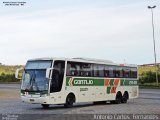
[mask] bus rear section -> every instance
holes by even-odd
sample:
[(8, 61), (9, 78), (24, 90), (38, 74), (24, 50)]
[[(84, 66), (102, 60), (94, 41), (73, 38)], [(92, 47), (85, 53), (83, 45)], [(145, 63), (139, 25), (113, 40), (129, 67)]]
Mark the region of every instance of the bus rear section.
[(112, 103), (126, 103), (128, 99), (138, 98), (139, 92), (138, 82), (137, 75), (137, 66), (129, 65), (122, 65), (110, 63), (104, 63), (91, 61), (91, 62), (70, 61), (67, 62), (66, 84), (66, 89), (71, 92), (75, 93), (77, 103), (78, 102), (85, 102), (106, 103), (104, 102), (109, 101)]

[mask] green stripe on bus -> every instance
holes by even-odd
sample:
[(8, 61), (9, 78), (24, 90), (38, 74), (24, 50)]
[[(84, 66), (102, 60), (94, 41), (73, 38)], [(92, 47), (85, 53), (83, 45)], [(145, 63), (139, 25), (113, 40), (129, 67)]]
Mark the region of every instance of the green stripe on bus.
[[(101, 78), (81, 78), (67, 77), (66, 80), (66, 86), (104, 86), (104, 83), (105, 79)], [(120, 79), (120, 86), (134, 86), (138, 85), (138, 80), (134, 80)], [(115, 79), (108, 79), (110, 80), (109, 85), (110, 86), (114, 86), (114, 83)]]
[(138, 85), (138, 80), (126, 80), (123, 82), (124, 83), (120, 85), (124, 86), (128, 85), (127, 86), (129, 85), (130, 86)]
[(123, 85), (124, 81), (126, 80), (122, 79), (120, 81), (120, 85)]
[(94, 79), (94, 85), (97, 86), (104, 86), (104, 79)]
[(109, 81), (110, 86), (113, 86), (114, 84), (114, 79), (110, 79), (110, 83)]
[(107, 87), (107, 94), (110, 94), (111, 88), (112, 87)]
[(70, 77), (66, 77), (66, 86), (69, 86), (69, 83)]

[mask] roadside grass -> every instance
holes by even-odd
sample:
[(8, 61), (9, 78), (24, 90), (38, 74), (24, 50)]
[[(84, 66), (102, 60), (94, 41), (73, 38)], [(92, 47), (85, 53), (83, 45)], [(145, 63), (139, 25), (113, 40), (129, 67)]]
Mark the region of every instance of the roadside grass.
[(139, 84), (140, 88), (156, 88), (160, 89), (160, 82), (157, 86), (157, 83), (145, 83), (143, 84)]

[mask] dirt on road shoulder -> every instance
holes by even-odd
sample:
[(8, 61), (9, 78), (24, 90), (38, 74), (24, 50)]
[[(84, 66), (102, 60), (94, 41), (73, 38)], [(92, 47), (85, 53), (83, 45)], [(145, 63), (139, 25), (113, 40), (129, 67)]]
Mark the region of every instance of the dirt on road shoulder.
[(0, 99), (15, 99), (20, 98), (20, 91), (16, 90), (12, 90), (0, 89)]

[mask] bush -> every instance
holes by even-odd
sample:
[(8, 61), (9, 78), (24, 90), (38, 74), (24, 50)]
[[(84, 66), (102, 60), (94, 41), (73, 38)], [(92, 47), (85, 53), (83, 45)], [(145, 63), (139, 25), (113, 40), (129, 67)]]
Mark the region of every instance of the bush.
[[(148, 71), (143, 73), (142, 73), (140, 77), (139, 78), (140, 83), (142, 84), (147, 83), (151, 83), (156, 82), (156, 72)], [(158, 80), (160, 83), (160, 74), (158, 74)]]
[[(23, 67), (25, 66), (21, 65), (17, 65), (13, 66), (5, 65), (0, 65), (0, 82), (18, 82), (20, 81), (15, 78), (15, 73), (16, 69)], [(21, 73), (22, 75), (22, 72)]]
[(0, 82), (18, 82), (20, 81), (15, 78), (15, 74), (9, 74), (1, 73), (0, 78)]

